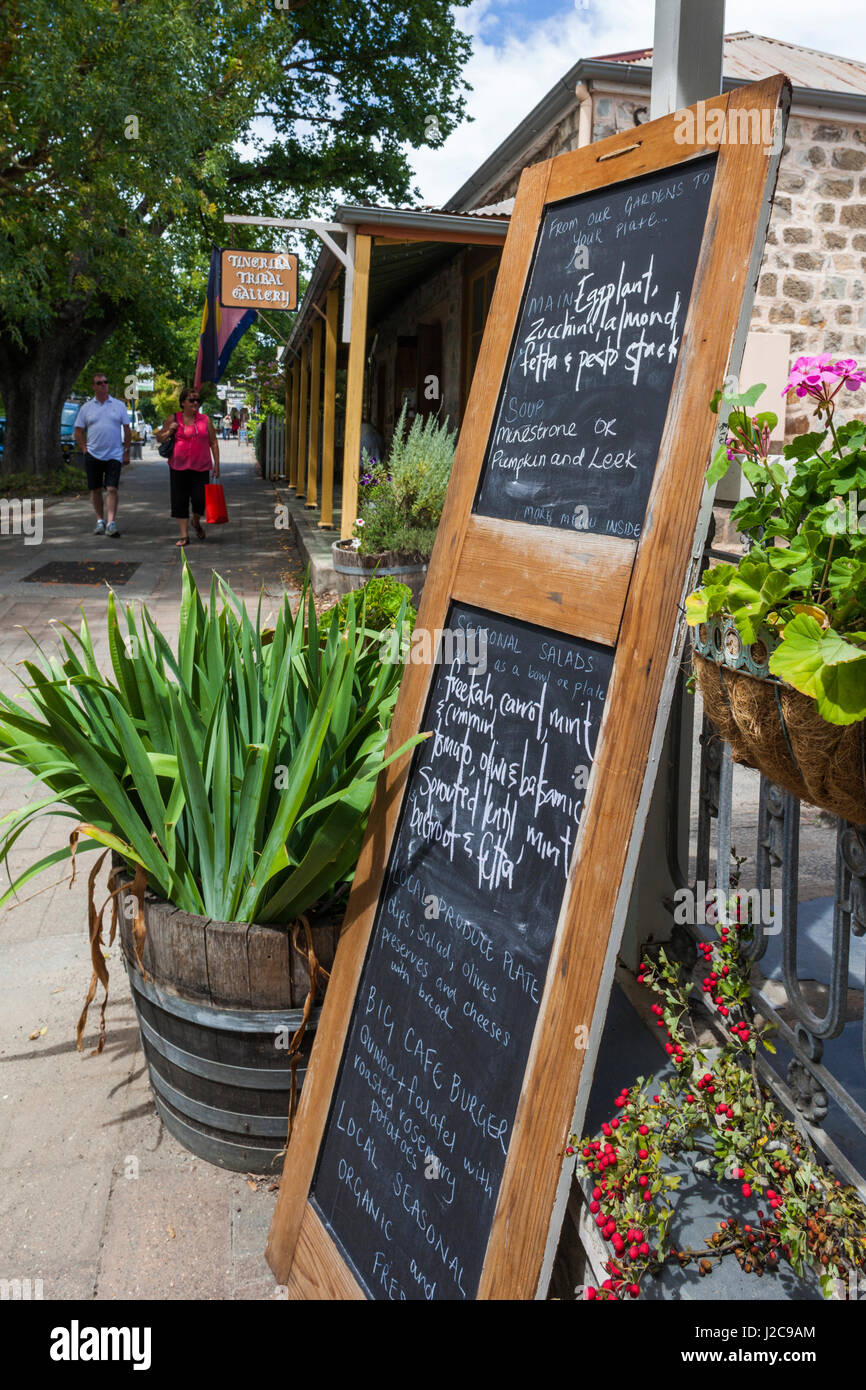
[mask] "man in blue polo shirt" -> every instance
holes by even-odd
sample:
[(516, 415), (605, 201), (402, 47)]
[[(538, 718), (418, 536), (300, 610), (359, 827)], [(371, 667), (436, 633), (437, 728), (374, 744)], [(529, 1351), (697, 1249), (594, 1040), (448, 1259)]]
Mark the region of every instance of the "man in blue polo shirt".
[[(76, 442), (83, 453), (90, 496), (97, 519), (95, 534), (116, 537), (120, 534), (116, 523), (117, 495), (122, 465), (128, 464), (131, 436), (129, 415), (125, 405), (109, 394), (107, 378), (102, 371), (94, 375), (94, 397), (84, 403), (78, 413), (74, 431)], [(105, 502), (103, 510), (103, 488), (105, 488)]]

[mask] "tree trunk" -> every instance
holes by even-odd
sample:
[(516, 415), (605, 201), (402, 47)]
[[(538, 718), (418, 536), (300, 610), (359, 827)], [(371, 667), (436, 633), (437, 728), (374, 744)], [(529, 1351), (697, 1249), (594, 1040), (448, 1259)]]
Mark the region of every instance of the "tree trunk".
[(117, 326), (118, 318), (114, 316), (86, 329), (57, 320), (39, 341), (26, 341), (24, 347), (14, 344), (7, 335), (0, 336), (0, 387), (6, 419), (4, 450), (0, 462), (3, 477), (11, 473), (48, 474), (61, 465), (60, 432), (62, 407), (76, 379), (90, 358), (104, 343)]

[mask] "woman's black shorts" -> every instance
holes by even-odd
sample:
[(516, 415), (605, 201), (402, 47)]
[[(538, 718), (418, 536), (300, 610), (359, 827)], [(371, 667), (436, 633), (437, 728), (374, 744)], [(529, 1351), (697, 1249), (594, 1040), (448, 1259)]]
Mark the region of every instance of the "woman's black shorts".
[(179, 519), (188, 519), (191, 507), (193, 515), (202, 516), (205, 511), (205, 485), (209, 476), (208, 470), (170, 468), (170, 477), (171, 517)]

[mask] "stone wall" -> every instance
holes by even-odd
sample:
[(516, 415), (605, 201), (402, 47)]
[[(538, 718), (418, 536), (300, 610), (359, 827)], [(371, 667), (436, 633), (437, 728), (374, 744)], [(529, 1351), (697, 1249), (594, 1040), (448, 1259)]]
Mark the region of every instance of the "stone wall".
[[(790, 118), (764, 258), (758, 283), (751, 327), (757, 331), (790, 331), (792, 358), (826, 352), (838, 357), (863, 358), (866, 353), (866, 299), (864, 295), (866, 249), (866, 125), (797, 115)], [(787, 434), (798, 433), (807, 428), (808, 416), (797, 403), (788, 405)], [(839, 417), (845, 419), (862, 412), (864, 402), (853, 393), (841, 392)]]
[[(863, 360), (866, 352), (866, 123), (797, 114), (790, 117), (751, 324), (753, 331), (790, 332), (792, 362), (802, 355), (829, 354)], [(628, 95), (593, 95), (593, 141), (633, 128), (646, 119), (650, 93), (632, 90)], [(577, 148), (578, 104), (576, 97), (573, 110), (561, 121), (553, 137), (533, 157), (533, 162)], [(838, 414), (841, 420), (863, 412), (862, 394), (841, 393)], [(808, 417), (798, 403), (787, 406), (787, 437), (806, 429)], [(484, 195), (485, 202), (495, 202), (515, 194), (519, 176), (513, 176)]]

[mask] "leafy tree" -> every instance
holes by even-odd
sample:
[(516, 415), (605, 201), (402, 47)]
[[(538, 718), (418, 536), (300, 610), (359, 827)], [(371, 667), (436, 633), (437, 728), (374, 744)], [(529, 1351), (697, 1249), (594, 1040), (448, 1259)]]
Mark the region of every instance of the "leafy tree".
[[(205, 261), (210, 242), (225, 242), (224, 210), (300, 217), (319, 213), (335, 195), (362, 201), (413, 197), (406, 145), (440, 144), (463, 115), (465, 85), (459, 75), (470, 46), (456, 30), (449, 0), (227, 0), (0, 0), (0, 198), (0, 389), (8, 416), (3, 468), (34, 471), (54, 464), (61, 403), (83, 368), (121, 326), (134, 330), (136, 343), (156, 367), (177, 366), (181, 326), (190, 309), (188, 272)], [(238, 228), (231, 239), (248, 246), (261, 234)]]

